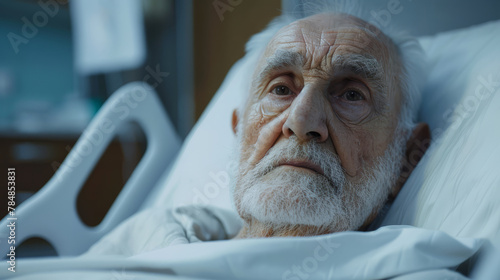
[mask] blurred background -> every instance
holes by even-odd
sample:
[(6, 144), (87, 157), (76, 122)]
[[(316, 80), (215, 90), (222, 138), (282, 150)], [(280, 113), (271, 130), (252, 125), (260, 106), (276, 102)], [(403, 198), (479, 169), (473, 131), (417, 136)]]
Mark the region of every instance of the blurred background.
[[(52, 177), (92, 118), (109, 96), (121, 86), (132, 81), (145, 81), (155, 89), (164, 107), (181, 138), (186, 136), (220, 85), (231, 65), (243, 56), (245, 43), (251, 35), (261, 30), (274, 17), (281, 13), (281, 0), (234, 1), (222, 0), (70, 0), (0, 0), (0, 112), (0, 169), (6, 172), (7, 168), (16, 167), (16, 201), (18, 205), (35, 193)], [(117, 137), (112, 141), (80, 192), (77, 203), (79, 215), (83, 222), (92, 227), (99, 224), (144, 153), (147, 143), (138, 127), (131, 124), (120, 129)], [(7, 214), (7, 192), (0, 192), (1, 217)], [(35, 238), (27, 242), (27, 248), (44, 245)], [(47, 250), (20, 250), (20, 256), (30, 256), (32, 252)], [(6, 176), (0, 176), (5, 184)]]
[[(0, 174), (12, 166), (16, 168), (17, 205), (39, 190), (53, 175), (89, 122), (109, 96), (121, 86), (131, 81), (145, 81), (154, 88), (181, 138), (185, 138), (217, 90), (231, 66), (244, 55), (244, 45), (251, 35), (263, 29), (272, 18), (285, 12), (300, 13), (307, 0), (0, 0), (0, 139)], [(374, 20), (383, 25), (386, 21), (416, 36), (431, 35), (442, 31), (469, 26), (500, 17), (500, 1), (490, 0), (475, 1), (433, 0), (378, 0), (374, 1), (361, 1)], [(98, 225), (144, 153), (147, 143), (138, 127), (132, 124), (121, 128), (83, 187), (78, 199), (78, 211), (82, 220), (89, 226)], [(0, 205), (6, 205), (6, 192), (2, 191)], [(1, 214), (6, 215), (6, 207), (2, 207)], [(399, 13), (404, 9), (412, 13)]]

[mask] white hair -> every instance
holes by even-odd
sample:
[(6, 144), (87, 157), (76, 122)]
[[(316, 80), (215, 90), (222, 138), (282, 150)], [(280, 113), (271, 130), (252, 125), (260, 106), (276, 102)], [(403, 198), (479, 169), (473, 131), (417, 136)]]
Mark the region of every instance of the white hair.
[[(274, 35), (283, 27), (299, 19), (322, 13), (341, 14), (351, 15), (363, 20), (369, 24), (375, 26), (391, 40), (398, 52), (399, 58), (401, 62), (401, 70), (397, 77), (402, 95), (401, 104), (400, 117), (398, 121), (398, 128), (409, 137), (415, 125), (418, 112), (421, 100), (421, 87), (423, 80), (423, 52), (418, 41), (404, 32), (398, 30), (391, 25), (387, 26), (382, 26), (376, 21), (370, 18), (370, 14), (362, 10), (360, 5), (356, 1), (350, 0), (320, 0), (322, 1), (309, 2), (296, 6), (294, 10), (290, 13), (279, 16), (270, 22), (264, 30), (252, 36), (246, 45), (246, 55), (251, 62), (252, 69), (255, 69), (256, 64)], [(244, 113), (248, 99), (246, 96), (238, 109), (239, 112)], [(248, 86), (247, 94), (249, 94), (250, 86)]]
[[(292, 136), (287, 142), (273, 146), (254, 168), (242, 173), (241, 171), (249, 168), (248, 163), (240, 163), (241, 149), (232, 153), (239, 164), (232, 173), (234, 184), (231, 188), (231, 196), (240, 216), (248, 223), (253, 218), (261, 222), (264, 228), (272, 228), (275, 233), (297, 229), (302, 225), (310, 226), (304, 234), (311, 235), (344, 230), (357, 230), (368, 218), (373, 213), (377, 213), (384, 205), (401, 169), (406, 143), (414, 127), (420, 102), (421, 65), (423, 53), (417, 40), (369, 20), (354, 1), (342, 1), (334, 0), (303, 4), (294, 11), (278, 17), (271, 22), (265, 30), (253, 36), (246, 45), (247, 68), (254, 71), (268, 44), (277, 32), (285, 26), (299, 19), (321, 13), (344, 14), (351, 15), (367, 22), (366, 31), (373, 33), (382, 32), (394, 44), (388, 48), (396, 51), (397, 58), (389, 55), (390, 65), (396, 65), (395, 89), (401, 91), (401, 102), (399, 120), (392, 141), (385, 151), (384, 155), (377, 158), (371, 168), (363, 168), (360, 183), (348, 182), (343, 174), (342, 167), (335, 154), (331, 154), (312, 141), (299, 145)], [(306, 158), (320, 165), (325, 172), (325, 176), (316, 175), (306, 176), (302, 173), (277, 169), (277, 162), (283, 158)], [(359, 67), (367, 67), (373, 72), (380, 73), (379, 62), (362, 60)], [(238, 148), (242, 148), (243, 134), (243, 124), (237, 126)], [(247, 95), (238, 109), (241, 114), (245, 111), (249, 99)], [(247, 79), (247, 93), (250, 94), (252, 79)]]

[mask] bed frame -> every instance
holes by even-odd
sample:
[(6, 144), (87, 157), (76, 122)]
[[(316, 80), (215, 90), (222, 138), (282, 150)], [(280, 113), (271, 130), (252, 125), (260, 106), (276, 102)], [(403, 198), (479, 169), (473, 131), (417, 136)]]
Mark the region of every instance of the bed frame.
[[(16, 248), (29, 238), (36, 237), (44, 239), (52, 245), (60, 256), (77, 255), (84, 252), (101, 237), (113, 229), (121, 222), (139, 210), (149, 192), (156, 184), (161, 175), (170, 167), (180, 148), (181, 142), (162, 106), (154, 90), (144, 82), (133, 82), (122, 87), (109, 98), (80, 137), (75, 145), (55, 174), (42, 189), (14, 210), (12, 215), (7, 215), (0, 223), (0, 253), (5, 256), (13, 244)], [(120, 126), (129, 122), (135, 122), (142, 128), (147, 140), (147, 148), (141, 160), (100, 224), (94, 227), (90, 227), (84, 224), (79, 217), (76, 205), (77, 197), (83, 185)], [(9, 244), (7, 240), (12, 233), (8, 225), (15, 223), (15, 243)]]

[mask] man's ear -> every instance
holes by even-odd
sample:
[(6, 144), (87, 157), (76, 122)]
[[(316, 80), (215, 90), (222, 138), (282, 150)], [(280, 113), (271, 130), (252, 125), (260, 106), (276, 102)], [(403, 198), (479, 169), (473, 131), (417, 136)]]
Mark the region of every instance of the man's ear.
[(411, 135), (406, 144), (406, 152), (403, 160), (403, 164), (399, 179), (397, 181), (391, 192), (391, 199), (395, 198), (410, 175), (418, 163), (422, 158), (429, 147), (431, 142), (431, 135), (429, 127), (426, 123), (418, 123), (413, 130)]
[(235, 109), (233, 110), (232, 119), (232, 129), (234, 134), (236, 135), (237, 133), (237, 126), (239, 122), (239, 118), (237, 109)]

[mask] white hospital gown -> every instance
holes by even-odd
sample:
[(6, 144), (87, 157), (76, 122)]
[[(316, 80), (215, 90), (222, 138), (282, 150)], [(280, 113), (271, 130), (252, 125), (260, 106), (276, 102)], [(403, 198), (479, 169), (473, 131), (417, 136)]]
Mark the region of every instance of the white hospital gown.
[(170, 209), (160, 209), (154, 208), (139, 212), (131, 217), (116, 228), (91, 247), (85, 255), (114, 255), (131, 256), (161, 248), (174, 245), (192, 243), (204, 241), (230, 239), (237, 235), (242, 226), (242, 222), (240, 218), (232, 212), (222, 209), (208, 206), (204, 207), (191, 205)]

